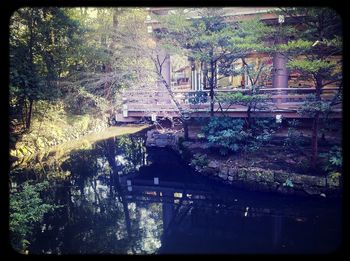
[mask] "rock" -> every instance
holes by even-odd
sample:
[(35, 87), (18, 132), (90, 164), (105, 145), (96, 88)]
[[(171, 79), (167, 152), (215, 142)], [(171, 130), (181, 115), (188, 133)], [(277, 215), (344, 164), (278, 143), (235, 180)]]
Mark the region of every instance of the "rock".
[(228, 175), (231, 176), (235, 176), (236, 175), (238, 171), (236, 167), (230, 167), (228, 171)]
[(209, 174), (210, 175), (218, 175), (218, 170), (213, 168), (211, 168), (207, 166), (206, 166), (202, 168), (202, 171)]
[(300, 178), (302, 183), (310, 186), (314, 186), (325, 187), (326, 185), (326, 181), (324, 177), (313, 176), (303, 175), (297, 175), (293, 176), (296, 177)]
[(331, 176), (327, 176), (326, 180), (328, 185), (328, 187), (332, 188), (336, 188), (340, 187), (340, 177), (342, 176), (338, 175), (333, 175)]
[(247, 171), (245, 168), (239, 168), (236, 176), (238, 180), (244, 180), (246, 179)]
[(290, 176), (289, 174), (282, 171), (275, 171), (274, 174), (274, 180), (280, 183), (284, 183), (289, 177)]
[(227, 180), (228, 176), (227, 174), (223, 173), (219, 173), (219, 177), (222, 179)]
[(228, 175), (229, 170), (227, 166), (222, 166), (220, 172), (224, 173), (224, 174)]
[(307, 194), (312, 195), (317, 195), (321, 194), (321, 191), (318, 189), (314, 187), (305, 186), (303, 189)]
[(260, 178), (257, 174), (257, 172), (249, 171), (247, 171), (246, 176), (246, 180), (250, 181), (254, 181), (258, 182), (260, 179)]
[(209, 162), (208, 167), (213, 168), (218, 168), (219, 167), (219, 163), (217, 161), (213, 160)]
[(270, 183), (274, 182), (274, 175), (273, 171), (269, 170), (260, 170), (260, 176), (261, 180), (268, 182), (272, 182)]

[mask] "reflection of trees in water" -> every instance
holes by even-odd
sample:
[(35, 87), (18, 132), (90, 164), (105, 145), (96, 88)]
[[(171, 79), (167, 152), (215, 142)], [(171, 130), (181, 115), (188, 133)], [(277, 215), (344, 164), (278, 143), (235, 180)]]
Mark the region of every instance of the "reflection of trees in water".
[(144, 138), (139, 136), (122, 136), (115, 141), (116, 148), (117, 164), (123, 165), (122, 171), (124, 175), (131, 171), (138, 170), (140, 166), (146, 165), (147, 161), (146, 148), (144, 144)]
[(162, 203), (149, 203), (142, 206), (136, 206), (136, 203), (128, 203), (132, 222), (133, 244), (133, 249), (134, 253), (139, 254), (147, 254), (154, 253), (160, 248), (161, 244), (161, 236), (163, 232), (162, 207)]
[(71, 171), (71, 179), (57, 182), (53, 194), (55, 199), (62, 207), (46, 218), (44, 232), (38, 231), (37, 240), (30, 250), (35, 253), (83, 253), (153, 253), (160, 247), (160, 232), (162, 228), (161, 208), (159, 203), (149, 207), (137, 208), (134, 203), (128, 203), (119, 182), (118, 175), (134, 171), (146, 163), (146, 151), (142, 137), (123, 136), (117, 139), (112, 138), (95, 144), (94, 149), (75, 151), (70, 156), (62, 165), (62, 169)]

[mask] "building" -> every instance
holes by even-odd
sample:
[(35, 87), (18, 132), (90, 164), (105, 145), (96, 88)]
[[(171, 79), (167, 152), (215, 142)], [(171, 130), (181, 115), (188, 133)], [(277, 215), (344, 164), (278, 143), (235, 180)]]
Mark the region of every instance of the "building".
[[(259, 64), (262, 60), (266, 64), (270, 65), (271, 69), (268, 76), (259, 83), (261, 86), (273, 88), (304, 87), (312, 87), (313, 83), (308, 79), (295, 72), (287, 70), (286, 65), (287, 60), (283, 54), (275, 53), (273, 57), (262, 53), (253, 52), (246, 57), (247, 63)], [(179, 66), (174, 65), (174, 57), (164, 53), (165, 58), (166, 56), (163, 72), (163, 76), (174, 89), (186, 90), (201, 90), (206, 89), (206, 84), (203, 75), (201, 64), (190, 58)], [(275, 14), (278, 8), (266, 7), (228, 7), (223, 9), (224, 15), (228, 22), (245, 20), (259, 16), (260, 20), (269, 25), (280, 25), (296, 23), (290, 18)], [(149, 33), (160, 29), (160, 24), (157, 20), (157, 17), (170, 14), (174, 12), (174, 8), (166, 7), (162, 8), (147, 8), (148, 12), (147, 18), (145, 22)], [(217, 85), (219, 89), (244, 88), (250, 86), (250, 82), (246, 73), (237, 76), (221, 77)], [(183, 9), (189, 19), (196, 19), (201, 17), (195, 9)], [(242, 61), (238, 60), (232, 65), (237, 68), (243, 67)], [(271, 39), (271, 41), (281, 41), (278, 39)], [(295, 26), (299, 26), (297, 23)]]

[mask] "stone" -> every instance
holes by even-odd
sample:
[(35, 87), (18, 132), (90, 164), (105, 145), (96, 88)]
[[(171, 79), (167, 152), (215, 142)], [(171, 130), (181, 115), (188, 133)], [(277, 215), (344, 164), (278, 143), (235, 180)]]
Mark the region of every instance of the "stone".
[(260, 178), (257, 174), (257, 172), (251, 171), (248, 170), (246, 174), (246, 180), (250, 181), (254, 181), (258, 182), (260, 179)]
[(293, 177), (297, 177), (301, 179), (302, 183), (306, 185), (313, 186), (325, 187), (326, 185), (326, 181), (324, 177), (313, 176), (301, 175), (296, 175)]
[(238, 180), (245, 180), (246, 178), (246, 169), (244, 168), (239, 168), (236, 176)]
[(216, 169), (210, 168), (207, 166), (206, 166), (202, 168), (202, 171), (205, 173), (213, 175), (217, 175), (218, 173), (218, 171)]
[(261, 180), (271, 183), (274, 182), (274, 173), (270, 170), (261, 170), (260, 172), (260, 176)]
[(337, 175), (333, 175), (331, 178), (331, 176), (327, 176), (326, 180), (328, 185), (328, 187), (332, 188), (336, 188), (340, 187), (340, 175), (336, 176)]
[(223, 166), (220, 168), (220, 172), (225, 173), (227, 176), (228, 174), (228, 172), (229, 170), (227, 166)]
[(282, 171), (275, 171), (274, 174), (274, 181), (278, 182), (279, 183), (283, 183), (288, 179), (290, 175), (289, 174)]
[(236, 170), (238, 169), (234, 167), (230, 167), (228, 171), (228, 175), (233, 176), (237, 175), (238, 170)]
[(208, 167), (213, 168), (218, 168), (219, 167), (219, 163), (217, 161), (213, 160), (209, 162)]
[(228, 176), (228, 175), (223, 173), (219, 173), (219, 177), (222, 179), (227, 180)]
[(321, 192), (318, 188), (314, 187), (305, 186), (303, 189), (307, 194), (312, 195), (317, 195), (321, 194)]

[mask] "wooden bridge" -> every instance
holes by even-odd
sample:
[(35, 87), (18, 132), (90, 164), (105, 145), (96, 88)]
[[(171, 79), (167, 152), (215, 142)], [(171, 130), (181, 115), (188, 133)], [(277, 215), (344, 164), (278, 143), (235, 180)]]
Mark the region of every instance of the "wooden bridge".
[[(116, 116), (117, 122), (130, 122), (137, 121), (143, 118), (152, 118), (153, 122), (157, 118), (175, 118), (181, 116), (175, 104), (172, 100), (167, 90), (163, 87), (149, 89), (134, 89), (128, 90), (123, 93), (123, 103), (122, 110)], [(267, 94), (269, 98), (265, 103), (264, 109), (257, 109), (253, 112), (255, 117), (273, 117), (280, 115), (285, 118), (308, 118), (308, 115), (302, 115), (297, 112), (298, 108), (305, 102), (307, 95), (315, 93), (315, 88), (260, 88), (260, 94)], [(202, 96), (206, 99), (193, 103), (193, 99), (197, 97), (198, 91), (186, 90), (172, 90), (175, 98), (185, 110), (189, 112), (191, 117), (208, 117), (210, 109), (209, 98), (209, 90), (200, 91)], [(222, 93), (233, 93), (238, 92), (247, 93), (249, 89), (232, 88), (228, 89), (215, 89), (214, 96), (215, 103), (214, 106), (214, 115), (222, 115), (222, 110), (227, 116), (234, 117), (247, 117), (247, 106), (222, 103), (218, 102), (217, 97)], [(332, 100), (338, 91), (338, 88), (332, 87), (324, 87), (321, 94), (322, 100)], [(329, 117), (336, 118), (342, 118), (342, 104), (337, 104), (332, 110)]]

